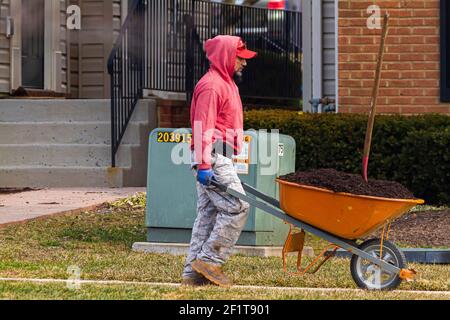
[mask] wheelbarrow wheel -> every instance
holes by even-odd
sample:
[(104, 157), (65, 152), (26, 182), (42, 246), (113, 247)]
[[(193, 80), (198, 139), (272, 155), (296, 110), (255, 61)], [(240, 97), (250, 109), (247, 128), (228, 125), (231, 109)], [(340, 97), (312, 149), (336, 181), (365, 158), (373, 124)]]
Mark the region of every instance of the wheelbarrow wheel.
[[(365, 259), (353, 254), (351, 261), (351, 274), (357, 286), (363, 289), (374, 290), (392, 290), (397, 288), (401, 284), (402, 280), (398, 274), (391, 273), (387, 270), (383, 270), (379, 267), (366, 259)], [(392, 242), (384, 241), (383, 244), (382, 255), (381, 259), (401, 269), (405, 268), (406, 264), (406, 259), (402, 251), (397, 248)], [(380, 239), (371, 239), (361, 244), (358, 248), (369, 254), (379, 259), (380, 259)]]

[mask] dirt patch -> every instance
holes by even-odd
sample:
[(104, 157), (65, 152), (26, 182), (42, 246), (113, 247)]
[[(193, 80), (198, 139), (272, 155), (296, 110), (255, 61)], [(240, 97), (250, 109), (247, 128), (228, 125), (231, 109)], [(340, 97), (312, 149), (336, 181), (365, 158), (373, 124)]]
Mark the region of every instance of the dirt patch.
[(40, 190), (42, 189), (31, 188), (25, 187), (27, 188), (0, 188), (0, 194), (14, 194), (24, 192)]
[(301, 171), (280, 177), (281, 180), (315, 187), (324, 188), (336, 192), (340, 192), (349, 193), (357, 195), (363, 195), (380, 197), (398, 199), (414, 199), (414, 195), (405, 187), (399, 183), (391, 181), (377, 180), (370, 180), (367, 184), (360, 175), (343, 173), (332, 169), (317, 169), (319, 170)]
[[(450, 209), (447, 210), (415, 212), (407, 214), (399, 218), (392, 223), (389, 235), (390, 240), (404, 244), (410, 245), (416, 247), (450, 247)], [(379, 237), (379, 231), (376, 236)]]

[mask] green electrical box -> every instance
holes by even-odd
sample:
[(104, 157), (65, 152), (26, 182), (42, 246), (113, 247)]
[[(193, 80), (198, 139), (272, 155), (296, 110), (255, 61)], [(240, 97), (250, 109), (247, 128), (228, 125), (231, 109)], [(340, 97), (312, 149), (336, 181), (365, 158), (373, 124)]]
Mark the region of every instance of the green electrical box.
[[(196, 203), (197, 199), (196, 182), (190, 166), (190, 142), (192, 138), (191, 129), (172, 129), (163, 128), (152, 131), (149, 138), (149, 148), (147, 186), (147, 202), (146, 215), (147, 241), (161, 243), (190, 243), (191, 232), (196, 216)], [(241, 181), (274, 198), (278, 199), (278, 185), (275, 181), (276, 177), (290, 173), (295, 172), (295, 141), (292, 137), (271, 132), (250, 130), (244, 133), (244, 145), (242, 154), (233, 159)], [(283, 244), (290, 228), (281, 220), (251, 206), (247, 223), (237, 244), (247, 246), (278, 246)]]

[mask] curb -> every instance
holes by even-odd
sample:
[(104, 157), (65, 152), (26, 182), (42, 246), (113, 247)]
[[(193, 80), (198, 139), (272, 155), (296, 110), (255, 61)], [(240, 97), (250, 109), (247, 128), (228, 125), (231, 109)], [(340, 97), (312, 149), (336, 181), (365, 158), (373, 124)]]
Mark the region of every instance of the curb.
[[(183, 287), (178, 283), (166, 283), (134, 281), (114, 280), (90, 280), (58, 279), (54, 279), (50, 278), (46, 279), (30, 278), (0, 278), (0, 282), (20, 282), (43, 283), (53, 283), (76, 284), (118, 285), (139, 285), (153, 287), (167, 287), (178, 288)], [(247, 285), (236, 285), (231, 287), (231, 289), (263, 290), (295, 291), (312, 292), (320, 292), (324, 293), (331, 292), (368, 292), (367, 290), (347, 288), (316, 288), (294, 287), (255, 286)], [(441, 295), (450, 296), (450, 291), (436, 291), (398, 290), (388, 291), (389, 293), (401, 293), (435, 295)], [(223, 290), (229, 290), (228, 288)], [(371, 292), (377, 292), (376, 290)]]
[(75, 214), (79, 214), (85, 211), (93, 211), (99, 209), (109, 201), (104, 201), (104, 202), (84, 207), (55, 212), (41, 215), (39, 216), (27, 218), (22, 220), (18, 220), (2, 223), (0, 223), (0, 228), (1, 228), (13, 225), (18, 225), (25, 224), (31, 221), (37, 221), (46, 219), (52, 217), (57, 217), (63, 215)]
[[(413, 249), (407, 248), (409, 249), (401, 249), (405, 256), (408, 263), (431, 264), (450, 264), (450, 249), (423, 249), (421, 248)], [(339, 258), (352, 258), (352, 253), (342, 249), (338, 249), (335, 256)], [(332, 253), (329, 250), (327, 254)]]

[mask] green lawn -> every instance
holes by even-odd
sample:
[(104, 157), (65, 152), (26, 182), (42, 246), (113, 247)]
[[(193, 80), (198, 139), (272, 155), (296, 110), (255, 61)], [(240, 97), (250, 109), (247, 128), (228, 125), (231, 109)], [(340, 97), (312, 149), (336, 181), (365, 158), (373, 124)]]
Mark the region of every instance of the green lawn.
[(173, 288), (162, 286), (130, 285), (105, 285), (83, 284), (79, 290), (68, 289), (65, 284), (55, 284), (0, 282), (0, 299), (38, 299), (71, 300), (93, 299), (102, 300), (121, 299), (130, 300), (137, 299), (160, 300), (164, 299), (171, 300), (179, 299), (184, 300), (262, 300), (270, 299), (274, 300), (278, 299), (287, 300), (324, 300), (335, 299), (358, 300), (420, 300), (424, 299), (435, 300), (449, 299), (449, 297), (436, 294), (427, 295), (404, 292), (368, 292), (358, 291), (336, 292), (310, 292), (299, 289), (287, 290), (283, 291), (274, 289), (254, 289), (250, 290), (243, 288), (222, 289), (217, 287), (191, 288)]
[[(137, 253), (130, 250), (133, 242), (145, 242), (144, 215), (143, 200), (135, 198), (96, 211), (48, 218), (0, 228), (0, 278), (46, 278), (67, 279), (70, 275), (67, 271), (72, 265), (81, 269), (81, 279), (98, 280), (114, 280), (180, 283), (184, 257), (166, 255)], [(44, 284), (0, 282), (0, 298), (87, 299), (96, 298), (103, 299), (214, 299), (218, 298), (243, 299), (257, 298), (262, 299), (366, 299), (381, 299), (450, 298), (446, 296), (435, 296), (399, 293), (329, 293), (310, 293), (291, 291), (257, 290), (250, 293), (244, 289), (237, 288), (226, 290), (214, 287), (199, 289), (148, 287), (140, 285), (83, 285), (81, 290), (74, 291), (66, 289), (65, 284)], [(349, 271), (349, 261), (344, 259), (335, 259), (328, 263), (315, 275), (300, 277), (283, 273), (281, 259), (235, 256), (225, 265), (225, 270), (237, 285), (244, 285), (323, 288), (356, 288)], [(417, 281), (402, 284), (400, 290), (450, 291), (450, 266), (409, 265), (419, 273)], [(309, 238), (316, 249), (324, 244), (321, 240)], [(291, 264), (295, 264), (295, 258), (291, 257)]]

